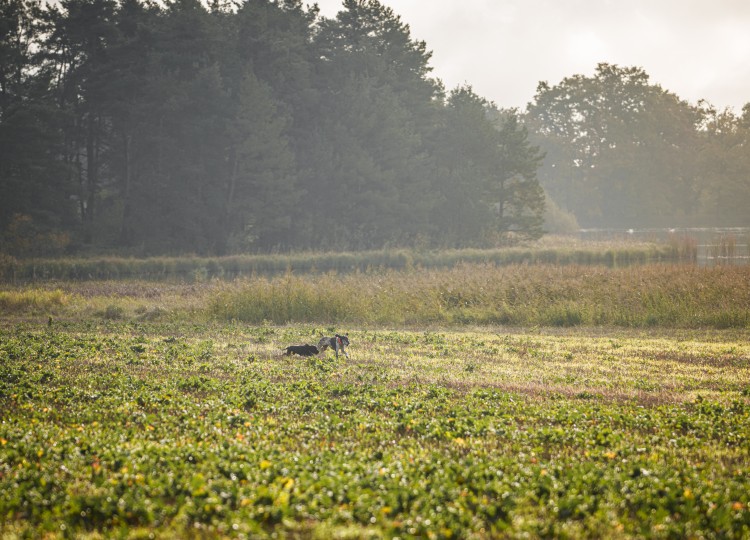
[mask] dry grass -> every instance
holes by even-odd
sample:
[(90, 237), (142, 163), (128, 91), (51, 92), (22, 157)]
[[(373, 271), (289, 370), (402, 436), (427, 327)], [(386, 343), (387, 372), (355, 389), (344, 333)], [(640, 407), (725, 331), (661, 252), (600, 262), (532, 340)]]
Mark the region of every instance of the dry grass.
[(210, 301), (209, 312), (219, 319), (234, 319), (257, 323), (265, 320), (280, 324), (291, 322), (319, 322), (394, 325), (427, 324), (496, 324), (520, 326), (572, 326), (589, 325), (693, 327), (747, 327), (750, 323), (750, 267), (703, 268), (692, 265), (652, 265), (618, 269), (584, 266), (518, 265), (502, 266), (486, 265), (460, 265), (451, 269), (300, 277), (290, 274), (276, 278), (260, 278), (237, 282)]
[(211, 280), (200, 283), (157, 283), (146, 281), (65, 282), (5, 288), (0, 294), (0, 308), (5, 319), (52, 316), (76, 320), (97, 317), (128, 320), (237, 321), (253, 324), (271, 323), (275, 324), (302, 323), (388, 327), (464, 326), (469, 325), (531, 327), (579, 327), (750, 328), (750, 267), (720, 266), (709, 268), (687, 265), (643, 265), (620, 268), (589, 266), (462, 264), (449, 269), (420, 269), (298, 275), (291, 273), (275, 277), (242, 278), (233, 281)]

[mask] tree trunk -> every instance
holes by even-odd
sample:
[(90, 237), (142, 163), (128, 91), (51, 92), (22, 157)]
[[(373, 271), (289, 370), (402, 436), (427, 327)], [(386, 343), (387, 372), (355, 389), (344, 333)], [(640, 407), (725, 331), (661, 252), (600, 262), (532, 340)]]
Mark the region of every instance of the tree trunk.
[(122, 190), (123, 210), (121, 220), (119, 235), (121, 245), (130, 245), (132, 241), (132, 232), (131, 228), (132, 212), (131, 189), (131, 143), (132, 137), (128, 134), (124, 134), (123, 139), (124, 167), (122, 179)]

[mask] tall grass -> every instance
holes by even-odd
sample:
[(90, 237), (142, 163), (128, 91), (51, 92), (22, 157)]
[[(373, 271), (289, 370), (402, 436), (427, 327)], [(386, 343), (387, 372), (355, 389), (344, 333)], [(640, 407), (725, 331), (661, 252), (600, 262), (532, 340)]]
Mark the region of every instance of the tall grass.
[(695, 237), (686, 235), (671, 234), (668, 239), (668, 243), (676, 259), (681, 262), (693, 262), (697, 261), (698, 255), (698, 241)]
[(717, 242), (710, 245), (708, 250), (709, 252), (709, 257), (720, 264), (725, 264), (727, 263), (736, 256), (737, 246), (736, 235), (722, 235)]
[(605, 245), (550, 245), (540, 243), (534, 246), (490, 249), (462, 249), (431, 251), (422, 251), (402, 249), (359, 252), (325, 253), (308, 252), (302, 253), (255, 255), (238, 255), (222, 257), (165, 257), (143, 258), (101, 257), (22, 260), (0, 256), (0, 281), (21, 282), (56, 280), (109, 280), (124, 279), (200, 281), (211, 278), (233, 278), (241, 276), (283, 274), (289, 271), (297, 273), (355, 272), (372, 269), (447, 268), (464, 263), (490, 263), (498, 265), (527, 264), (589, 265), (625, 266), (644, 263), (682, 260), (678, 245), (634, 244), (620, 243)]
[(59, 289), (51, 290), (37, 290), (0, 291), (0, 311), (5, 316), (22, 313), (46, 313), (53, 312), (57, 309), (70, 303), (71, 299), (70, 295)]
[(703, 268), (690, 265), (651, 265), (616, 269), (597, 266), (518, 265), (502, 267), (490, 264), (462, 264), (450, 269), (297, 276), (290, 273), (279, 277), (257, 278), (239, 281), (219, 292), (208, 302), (207, 311), (214, 318), (258, 323), (267, 321), (279, 324), (295, 322), (410, 325), (415, 324), (496, 324), (526, 326), (541, 325), (548, 326), (609, 325), (632, 327), (662, 326), (673, 327), (750, 327), (750, 267), (725, 267)]

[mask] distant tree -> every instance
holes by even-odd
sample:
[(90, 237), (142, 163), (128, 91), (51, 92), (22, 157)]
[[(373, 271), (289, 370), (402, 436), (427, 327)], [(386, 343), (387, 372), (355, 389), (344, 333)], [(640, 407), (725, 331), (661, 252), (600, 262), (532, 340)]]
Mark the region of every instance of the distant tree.
[(303, 195), (297, 185), (295, 157), (289, 146), (289, 141), (285, 134), (290, 122), (289, 118), (281, 113), (268, 87), (249, 72), (245, 77), (237, 95), (232, 101), (236, 104), (235, 119), (230, 121), (230, 138), (232, 145), (228, 156), (233, 166), (224, 190), (225, 214), (225, 238), (234, 250), (246, 249), (254, 245), (268, 249), (288, 244), (294, 235), (291, 229), (295, 221), (295, 209), (302, 199)]
[(556, 201), (575, 214), (583, 226), (679, 225), (689, 223), (698, 209), (692, 159), (696, 147), (695, 128), (698, 118), (695, 109), (657, 85), (650, 84), (648, 75), (641, 68), (624, 68), (608, 64), (599, 64), (593, 77), (575, 76), (566, 78), (556, 86), (541, 83), (527, 113), (526, 121), (547, 158), (539, 176), (542, 183)]
[(228, 137), (226, 124), (230, 107), (219, 60), (227, 37), (209, 11), (196, 0), (179, 0), (168, 5), (167, 9), (160, 13), (154, 31), (143, 104), (147, 117), (139, 132), (137, 147), (143, 150), (144, 167), (139, 174), (137, 206), (132, 216), (135, 236), (147, 252), (171, 250), (210, 253), (223, 245), (224, 185), (228, 173), (227, 148), (232, 144)]
[(155, 123), (158, 116), (156, 112), (159, 93), (154, 83), (159, 80), (155, 67), (156, 39), (159, 9), (138, 0), (122, 0), (113, 16), (113, 32), (107, 47), (107, 54), (101, 69), (110, 75), (103, 84), (107, 101), (105, 109), (111, 131), (107, 148), (102, 157), (107, 164), (106, 171), (111, 178), (109, 189), (102, 194), (101, 210), (98, 222), (101, 241), (124, 248), (130, 248), (139, 242), (136, 230), (152, 231), (153, 218), (138, 211), (140, 206), (148, 206), (143, 184), (150, 178), (148, 173), (153, 167), (153, 150), (157, 148)]
[[(16, 244), (11, 237), (17, 233), (33, 230), (36, 237), (46, 237), (56, 231), (60, 231), (59, 238), (68, 237), (65, 233), (75, 225), (75, 213), (70, 201), (72, 185), (67, 182), (68, 176), (65, 166), (58, 160), (63, 151), (62, 127), (64, 118), (50, 90), (54, 82), (53, 73), (43, 70), (40, 64), (39, 46), (42, 30), (40, 23), (41, 4), (37, 1), (8, 0), (0, 3), (0, 234), (6, 239), (5, 246)], [(61, 241), (50, 247), (54, 251), (64, 246)], [(42, 254), (41, 246), (36, 246), (36, 254)]]
[(452, 90), (447, 98), (435, 140), (433, 152), (436, 160), (436, 192), (438, 198), (433, 218), (445, 244), (457, 246), (466, 243), (479, 243), (487, 225), (493, 218), (492, 203), (484, 198), (485, 189), (497, 163), (497, 131), (487, 113), (488, 102), (475, 94), (471, 88), (465, 87)]
[(328, 158), (306, 176), (309, 198), (318, 212), (318, 234), (329, 235), (331, 243), (341, 247), (360, 248), (405, 243), (428, 233), (430, 186), (423, 139), (426, 128), (432, 129), (432, 117), (426, 116), (440, 90), (439, 84), (427, 79), (429, 54), (423, 43), (412, 40), (409, 29), (392, 10), (373, 0), (347, 0), (335, 20), (322, 20), (314, 43), (320, 54), (317, 83), (320, 93), (320, 111), (314, 131), (323, 135), (311, 138), (311, 147)]
[(529, 239), (539, 239), (544, 233), (543, 227), (545, 207), (545, 195), (538, 181), (537, 172), (544, 157), (539, 147), (531, 144), (527, 129), (520, 120), (518, 112), (514, 109), (500, 111), (491, 106), (488, 112), (498, 133), (498, 162), (488, 189), (488, 198), (495, 205), (498, 231), (502, 233), (511, 232)]
[(536, 171), (542, 158), (538, 148), (531, 145), (525, 128), (520, 122), (516, 110), (498, 110), (495, 105), (475, 94), (471, 88), (465, 87), (453, 90), (447, 100), (443, 125), (436, 150), (438, 189), (442, 199), (436, 213), (439, 225), (449, 243), (464, 244), (494, 238), (512, 232), (525, 238), (539, 238), (543, 232), (544, 195), (536, 177)]
[(69, 172), (69, 181), (76, 186), (74, 198), (77, 202), (83, 242), (93, 243), (97, 232), (98, 208), (102, 191), (107, 190), (110, 176), (106, 174), (103, 154), (107, 149), (111, 132), (106, 109), (109, 101), (108, 92), (113, 74), (107, 67), (107, 48), (114, 35), (113, 20), (116, 8), (115, 0), (62, 0), (59, 5), (50, 4), (42, 14), (45, 34), (43, 70), (55, 75), (54, 90), (59, 109), (66, 120), (64, 128), (65, 151), (62, 158)]
[[(232, 245), (247, 247), (250, 239), (254, 248), (266, 249), (297, 246), (302, 238), (308, 238), (323, 213), (318, 209), (311, 210), (309, 191), (305, 178), (309, 175), (316, 157), (311, 141), (318, 133), (314, 127), (320, 115), (319, 89), (316, 84), (315, 63), (318, 59), (313, 41), (313, 29), (317, 16), (317, 9), (305, 10), (300, 0), (271, 1), (267, 0), (248, 0), (238, 10), (231, 26), (236, 29), (236, 46), (229, 62), (232, 98), (239, 107), (233, 117), (245, 123), (244, 129), (231, 121), (238, 133), (246, 133), (238, 143), (244, 148), (248, 197), (252, 196), (252, 204), (247, 198), (233, 203), (235, 209), (244, 208), (245, 216), (232, 218), (238, 223), (242, 222), (247, 230), (235, 230), (232, 234)], [(306, 211), (297, 209), (299, 203)], [(239, 100), (244, 92), (247, 98)]]
[(716, 226), (750, 226), (750, 150), (750, 103), (744, 107), (740, 117), (728, 109), (720, 111), (703, 100), (699, 105), (702, 116), (702, 123), (699, 131), (700, 147), (697, 157), (697, 167), (699, 178), (698, 188), (700, 200), (700, 214), (704, 223)]

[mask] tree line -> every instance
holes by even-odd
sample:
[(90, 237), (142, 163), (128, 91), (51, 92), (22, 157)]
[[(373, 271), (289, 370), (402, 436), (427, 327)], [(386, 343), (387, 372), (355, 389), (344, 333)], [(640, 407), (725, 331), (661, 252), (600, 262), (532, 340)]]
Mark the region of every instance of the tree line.
[(466, 86), (449, 92), (430, 73), (430, 53), (393, 11), (374, 0), (347, 0), (335, 19), (327, 19), (298, 0), (249, 0), (239, 4), (177, 0), (162, 5), (143, 0), (66, 0), (48, 7), (32, 0), (13, 0), (3, 3), (2, 61), (0, 117), (2, 226), (6, 245), (21, 251), (66, 244), (144, 254), (188, 252), (210, 254), (281, 249), (358, 249), (397, 245), (460, 245), (488, 243), (508, 232), (530, 237), (541, 236), (544, 197), (535, 175), (541, 152), (532, 145), (516, 111), (499, 109)]
[(541, 82), (524, 118), (533, 138), (547, 155), (537, 175), (553, 201), (576, 216), (578, 222), (584, 227), (750, 227), (750, 101), (738, 115), (730, 109), (720, 110), (703, 100), (694, 106), (651, 81), (643, 68), (623, 67), (603, 63), (598, 65), (593, 76), (569, 76), (555, 86)]
[(642, 70), (601, 64), (593, 77), (574, 76), (555, 86), (541, 83), (527, 111), (500, 108), (465, 85), (448, 91), (431, 73), (428, 45), (411, 37), (410, 29), (393, 10), (375, 0), (345, 0), (336, 18), (326, 18), (300, 0), (247, 0), (240, 2), (177, 0), (159, 3), (148, 0), (65, 0), (48, 6), (40, 0), (0, 0), (0, 251), (21, 256), (93, 250), (142, 255), (190, 253), (214, 254), (296, 249), (352, 250), (397, 246), (444, 247), (493, 245), (511, 238), (537, 238), (543, 234), (545, 206), (586, 226), (637, 224), (747, 224), (749, 108), (740, 117), (702, 103), (693, 107), (651, 82)]

